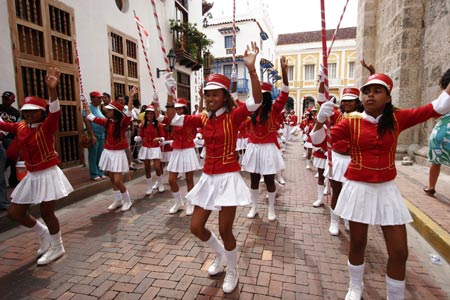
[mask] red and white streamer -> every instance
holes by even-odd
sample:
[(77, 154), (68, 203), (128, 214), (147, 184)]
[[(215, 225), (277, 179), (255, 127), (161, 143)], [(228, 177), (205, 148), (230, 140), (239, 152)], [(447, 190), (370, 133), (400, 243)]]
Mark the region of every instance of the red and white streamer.
[(80, 95), (83, 95), (84, 97), (84, 90), (82, 81), (82, 77), (80, 63), (79, 59), (77, 43), (75, 39), (74, 40), (74, 45), (75, 51), (76, 61), (78, 68), (79, 79), (80, 87)]
[(345, 5), (336, 29), (333, 35), (330, 46), (329, 45), (328, 53), (327, 55), (329, 56), (333, 45), (336, 38), (338, 32), (340, 28), (340, 25), (342, 21), (344, 15), (348, 4), (349, 2), (349, 0), (347, 0), (346, 4)]
[(142, 48), (146, 62), (148, 71), (150, 78), (151, 84), (154, 92), (156, 92), (156, 89), (152, 73), (148, 57), (146, 48), (144, 43), (143, 36), (141, 31), (143, 31), (145, 35), (147, 35), (148, 38), (148, 32), (143, 25), (138, 17), (135, 12), (134, 12), (136, 24), (141, 43), (142, 47)]
[(171, 72), (168, 58), (167, 57), (167, 53), (166, 49), (164, 45), (164, 41), (160, 26), (158, 14), (157, 13), (156, 4), (155, 0), (151, 0), (152, 5), (153, 9), (153, 14), (155, 19), (155, 23), (158, 31), (159, 38), (161, 45), (161, 49), (163, 53), (164, 60), (166, 64), (166, 66), (167, 72)]
[(236, 71), (237, 71), (236, 68), (236, 22), (235, 18), (236, 12), (236, 0), (233, 0), (233, 17), (232, 24), (233, 22), (232, 29), (232, 35), (233, 33), (232, 41), (233, 53), (232, 51), (233, 67), (233, 71), (237, 76)]

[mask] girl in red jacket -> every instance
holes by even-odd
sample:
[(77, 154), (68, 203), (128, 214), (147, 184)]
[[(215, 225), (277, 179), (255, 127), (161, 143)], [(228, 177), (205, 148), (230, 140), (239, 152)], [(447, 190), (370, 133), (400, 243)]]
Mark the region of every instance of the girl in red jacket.
[(138, 158), (144, 162), (147, 185), (146, 195), (151, 195), (153, 191), (153, 185), (151, 177), (151, 168), (150, 164), (153, 160), (158, 186), (162, 186), (161, 177), (163, 172), (161, 162), (162, 155), (161, 152), (161, 144), (165, 139), (165, 134), (162, 126), (158, 121), (155, 115), (155, 106), (149, 105), (146, 109), (144, 118), (144, 122), (140, 127), (138, 135), (134, 139), (136, 143), (142, 142), (142, 146), (138, 154)]
[[(103, 151), (99, 163), (99, 167), (104, 171), (109, 172), (109, 176), (113, 187), (114, 197), (114, 201), (107, 209), (112, 210), (121, 207), (122, 212), (130, 209), (132, 205), (129, 194), (126, 187), (123, 182), (122, 174), (129, 171), (128, 161), (125, 150), (129, 147), (125, 134), (128, 127), (131, 121), (132, 100), (128, 102), (128, 111), (124, 113), (124, 106), (120, 103), (116, 101), (112, 101), (111, 103), (105, 106), (105, 114), (106, 118), (99, 118), (90, 113), (88, 105), (86, 108), (87, 116), (89, 120), (106, 127), (106, 139)], [(129, 98), (133, 99), (138, 90), (135, 86), (129, 91)]]
[[(397, 109), (392, 105), (391, 94), (393, 83), (390, 77), (384, 74), (372, 74), (361, 88), (364, 112), (350, 114), (332, 128), (332, 142), (347, 139), (350, 143), (350, 149), (351, 161), (344, 176), (349, 180), (343, 185), (335, 210), (336, 214), (350, 221), (350, 248), (348, 262), (350, 277), (349, 289), (345, 299), (360, 299), (363, 291), (364, 259), (369, 224), (381, 226), (385, 239), (388, 255), (386, 286), (388, 299), (404, 299), (406, 263), (408, 254), (406, 223), (412, 222), (412, 218), (394, 181), (396, 175), (395, 156), (398, 137), (401, 131), (430, 119), (450, 112), (450, 83), (436, 100), (420, 107), (409, 109)], [(334, 104), (328, 102), (323, 104), (319, 114), (318, 120), (322, 122), (333, 115)]]
[[(45, 78), (45, 83), (49, 89), (49, 110), (48, 117), (46, 117), (46, 108), (47, 104), (45, 100), (34, 96), (25, 98), (24, 104), (21, 109), (23, 120), (17, 123), (0, 122), (0, 130), (17, 134), (20, 151), (20, 156), (25, 162), (28, 173), (20, 182), (11, 195), (12, 199), (8, 212), (12, 219), (31, 229), (40, 237), (41, 243), (37, 253), (42, 256), (37, 260), (37, 265), (45, 265), (62, 256), (65, 252), (61, 236), (60, 225), (54, 211), (55, 201), (66, 196), (74, 190), (64, 174), (57, 165), (61, 162), (54, 148), (54, 135), (58, 129), (61, 112), (56, 88), (59, 82), (59, 71), (55, 68), (50, 68)], [(31, 204), (40, 204), (41, 215), (46, 225), (44, 225), (33, 217), (27, 211)]]
[[(224, 75), (214, 74), (209, 77), (205, 89), (205, 102), (208, 113), (194, 116), (188, 115), (180, 115), (174, 116), (174, 106), (172, 96), (168, 97), (168, 113), (172, 125), (203, 129), (206, 151), (205, 163), (202, 176), (192, 190), (185, 197), (195, 206), (191, 222), (191, 232), (216, 252), (216, 258), (207, 271), (211, 276), (220, 273), (225, 265), (227, 265), (227, 271), (222, 288), (225, 293), (230, 293), (236, 288), (238, 280), (236, 239), (232, 231), (237, 206), (250, 204), (250, 192), (239, 172), (240, 167), (236, 153), (237, 132), (240, 125), (250, 114), (258, 108), (262, 98), (260, 85), (255, 68), (255, 59), (259, 50), (255, 42), (252, 42), (252, 52), (248, 46), (243, 58), (250, 74), (253, 97), (248, 98), (246, 105), (236, 107), (234, 101), (229, 92), (230, 79)], [(205, 226), (212, 211), (219, 211), (219, 229), (224, 245), (222, 245), (216, 236)], [(176, 85), (174, 78), (166, 78), (166, 85), (170, 92)]]

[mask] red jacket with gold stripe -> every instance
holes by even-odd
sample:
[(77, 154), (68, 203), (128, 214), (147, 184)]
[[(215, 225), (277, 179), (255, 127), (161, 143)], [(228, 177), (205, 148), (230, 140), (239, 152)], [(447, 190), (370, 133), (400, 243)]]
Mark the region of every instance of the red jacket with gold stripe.
[(251, 113), (247, 108), (245, 104), (228, 112), (218, 113), (215, 116), (211, 117), (204, 113), (200, 115), (185, 115), (183, 127), (197, 128), (199, 127), (203, 129), (203, 139), (205, 140), (206, 154), (203, 172), (206, 174), (219, 174), (239, 171), (241, 167), (238, 162), (236, 151), (237, 132), (240, 125)]
[(54, 149), (54, 134), (58, 129), (61, 112), (59, 109), (58, 111), (49, 113), (47, 118), (41, 124), (32, 124), (32, 127), (24, 121), (16, 123), (0, 122), (0, 130), (1, 130), (17, 134), (18, 142), (20, 149), (20, 158), (25, 161), (26, 169), (30, 172), (40, 171), (59, 164), (60, 160)]
[(250, 128), (249, 143), (257, 144), (274, 143), (278, 146), (278, 142), (277, 133), (279, 127), (278, 122), (281, 112), (286, 104), (289, 94), (285, 92), (281, 91), (280, 95), (277, 99), (273, 104), (271, 111), (268, 115), (268, 119), (262, 124), (260, 122), (261, 114), (262, 110), (262, 106), (257, 109), (258, 114), (256, 118), (256, 123), (255, 125), (251, 119), (250, 123)]
[[(174, 149), (181, 149), (194, 148), (195, 146), (194, 139), (196, 135), (197, 131), (197, 128), (184, 127), (178, 126), (172, 126), (171, 133), (172, 138), (173, 142), (171, 146)], [(167, 115), (166, 117), (165, 115), (163, 123), (168, 123)]]
[(139, 130), (139, 135), (142, 139), (142, 146), (149, 148), (153, 148), (158, 147), (160, 146), (160, 142), (155, 142), (154, 139), (156, 138), (165, 137), (165, 133), (163, 127), (160, 123), (158, 123), (156, 128), (152, 123), (148, 123), (147, 126), (142, 125)]
[(120, 126), (120, 139), (117, 141), (114, 137), (114, 126), (116, 122), (110, 119), (108, 123), (108, 118), (103, 118), (95, 117), (93, 120), (95, 123), (105, 127), (106, 129), (106, 140), (104, 146), (105, 149), (112, 150), (121, 150), (125, 149), (129, 147), (129, 143), (126, 139), (126, 135), (125, 135), (127, 128), (130, 124), (131, 120), (131, 115), (129, 116), (125, 115), (122, 120)]
[(395, 159), (398, 137), (401, 131), (432, 118), (441, 116), (433, 109), (432, 103), (416, 108), (394, 110), (394, 117), (395, 127), (392, 133), (388, 131), (382, 136), (379, 136), (377, 129), (377, 124), (375, 120), (370, 121), (371, 117), (361, 113), (353, 113), (344, 116), (344, 119), (333, 127), (331, 131), (333, 142), (340, 140), (349, 140), (350, 144), (350, 148), (351, 162), (344, 176), (350, 180), (367, 182), (372, 183), (379, 183), (393, 180), (396, 176)]

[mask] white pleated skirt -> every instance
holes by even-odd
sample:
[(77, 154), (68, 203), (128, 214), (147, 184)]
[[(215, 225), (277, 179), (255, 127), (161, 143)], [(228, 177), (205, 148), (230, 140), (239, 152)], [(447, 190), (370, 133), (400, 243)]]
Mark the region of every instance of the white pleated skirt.
[(333, 151), (332, 154), (332, 173), (334, 174), (328, 174), (328, 170), (326, 176), (331, 179), (335, 181), (341, 182), (343, 183), (347, 181), (347, 178), (344, 176), (347, 169), (351, 161), (351, 159), (350, 155), (344, 155), (337, 153)]
[(11, 202), (18, 204), (37, 204), (44, 202), (60, 199), (70, 194), (73, 190), (73, 188), (65, 175), (58, 166), (54, 166), (40, 171), (30, 172), (24, 177), (13, 191), (11, 195), (12, 199)]
[(183, 173), (194, 171), (199, 169), (200, 167), (198, 159), (195, 148), (187, 148), (183, 149), (173, 149), (167, 168), (168, 172)]
[(124, 173), (129, 171), (129, 167), (127, 157), (124, 149), (120, 150), (114, 150), (104, 149), (100, 157), (99, 166), (101, 170), (106, 171), (120, 173)]
[(194, 205), (201, 207), (206, 210), (221, 210), (222, 207), (227, 206), (243, 206), (251, 204), (251, 197), (250, 192), (239, 172), (233, 172), (229, 173), (217, 174), (210, 175), (203, 173), (198, 181), (190, 192), (184, 197)]
[(237, 141), (236, 145), (236, 149), (237, 151), (241, 150), (245, 150), (247, 148), (248, 142), (248, 138), (238, 138)]
[(348, 220), (366, 224), (386, 226), (395, 225), (402, 225), (413, 221), (408, 209), (406, 206), (398, 188), (395, 184), (394, 180), (381, 183), (370, 183), (348, 180), (343, 186), (337, 202), (334, 212), (343, 218)]
[(316, 168), (325, 169), (327, 164), (328, 164), (328, 163), (327, 159), (320, 158), (316, 157), (313, 157), (313, 166)]
[(141, 160), (146, 160), (161, 159), (162, 156), (160, 147), (146, 147), (142, 146), (138, 154), (138, 158)]
[(274, 143), (257, 144), (249, 143), (246, 150), (245, 154), (242, 160), (242, 165), (247, 172), (253, 173), (257, 173), (263, 175), (269, 175), (274, 174), (285, 169), (285, 165), (283, 160), (281, 151), (277, 147)]

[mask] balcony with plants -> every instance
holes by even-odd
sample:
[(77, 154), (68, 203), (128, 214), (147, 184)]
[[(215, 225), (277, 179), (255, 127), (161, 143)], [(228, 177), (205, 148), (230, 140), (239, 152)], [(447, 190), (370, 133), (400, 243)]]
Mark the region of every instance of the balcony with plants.
[(207, 52), (209, 47), (213, 44), (212, 40), (208, 39), (206, 35), (201, 32), (196, 28), (196, 24), (186, 22), (182, 22), (171, 19), (170, 22), (170, 26), (173, 36), (173, 43), (177, 62), (181, 65), (183, 65), (195, 71), (200, 69), (204, 62), (203, 54)]

